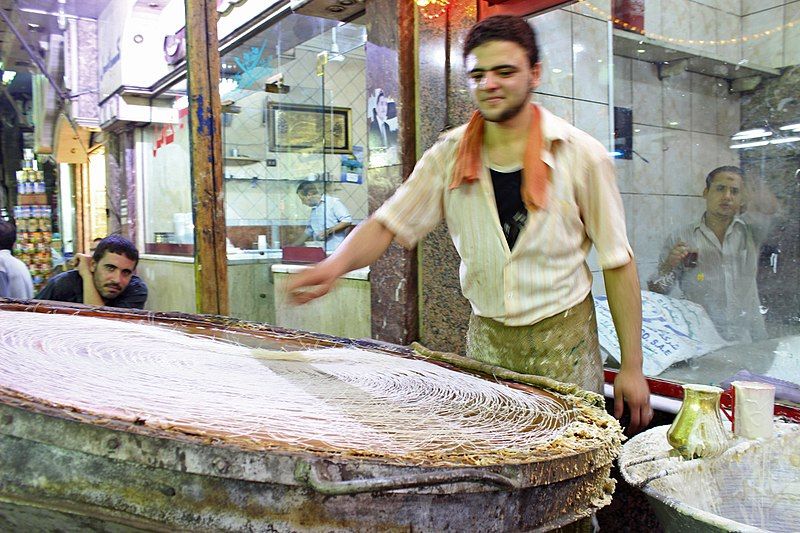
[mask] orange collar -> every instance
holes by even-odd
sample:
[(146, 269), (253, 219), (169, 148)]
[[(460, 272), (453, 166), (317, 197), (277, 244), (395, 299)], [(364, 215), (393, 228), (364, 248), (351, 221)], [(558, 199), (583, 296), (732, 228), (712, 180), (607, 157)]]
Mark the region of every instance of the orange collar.
[[(524, 156), (521, 191), (523, 201), (528, 209), (545, 208), (547, 203), (548, 183), (550, 179), (550, 169), (544, 162), (541, 156), (544, 144), (541, 125), (541, 112), (536, 105), (531, 104), (533, 112), (527, 145)], [(470, 119), (463, 137), (460, 142), (457, 153), (457, 157), (450, 185), (450, 190), (457, 188), (464, 182), (473, 182), (478, 180), (482, 162), (481, 152), (483, 146), (484, 120), (479, 112), (475, 111)]]

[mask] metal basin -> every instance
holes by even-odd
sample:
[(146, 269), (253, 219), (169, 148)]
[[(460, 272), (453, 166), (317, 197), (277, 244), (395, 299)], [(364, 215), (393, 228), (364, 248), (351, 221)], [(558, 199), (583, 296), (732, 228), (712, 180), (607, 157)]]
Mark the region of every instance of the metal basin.
[[(384, 457), (361, 453), (356, 445), (352, 453), (315, 443), (288, 444), (277, 440), (245, 438), (201, 425), (156, 423), (152, 412), (133, 417), (116, 405), (100, 402), (87, 409), (87, 397), (78, 395), (74, 402), (56, 401), (46, 394), (37, 395), (5, 383), (0, 389), (0, 530), (71, 528), (111, 531), (148, 530), (371, 531), (497, 531), (546, 530), (571, 522), (608, 503), (613, 484), (609, 477), (611, 463), (620, 446), (619, 426), (604, 411), (581, 398), (548, 393), (520, 383), (503, 383), (528, 395), (546, 395), (561, 404), (570, 417), (558, 436), (522, 460), (509, 451), (509, 461), (481, 460), (409, 460), (395, 454)], [(184, 331), (260, 347), (279, 346), (290, 349), (329, 346), (369, 348), (380, 354), (412, 360), (417, 357), (407, 348), (340, 339), (214, 317), (138, 312), (124, 313), (68, 305), (48, 306), (0, 302), (0, 310), (64, 313), (178, 327)], [(163, 405), (182, 400), (163, 388), (147, 392), (148, 397), (164, 395)], [(436, 365), (461, 372), (451, 364), (436, 361)]]
[(747, 440), (733, 437), (727, 450), (720, 456), (710, 459), (683, 460), (668, 445), (666, 436), (667, 426), (660, 426), (638, 435), (625, 444), (619, 459), (620, 469), (626, 481), (646, 494), (666, 532), (721, 532), (725, 531), (748, 532), (796, 532), (800, 523), (800, 427), (796, 424), (776, 423), (776, 435), (770, 439)]

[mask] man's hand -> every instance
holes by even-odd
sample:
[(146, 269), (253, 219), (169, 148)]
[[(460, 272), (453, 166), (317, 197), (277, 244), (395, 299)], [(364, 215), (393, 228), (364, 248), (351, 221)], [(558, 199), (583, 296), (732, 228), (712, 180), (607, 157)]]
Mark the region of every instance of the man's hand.
[(670, 272), (680, 265), (689, 252), (690, 251), (688, 245), (684, 242), (678, 241), (673, 247), (665, 261), (665, 266), (668, 267)]
[(622, 417), (625, 403), (628, 407), (630, 416), (630, 423), (625, 433), (632, 435), (644, 429), (652, 421), (653, 411), (649, 403), (650, 393), (648, 385), (641, 370), (635, 369), (627, 369), (623, 367), (619, 372), (614, 382), (614, 415), (618, 420)]
[(92, 265), (92, 256), (86, 254), (80, 253), (76, 253), (73, 259), (73, 265), (75, 269), (77, 269), (82, 278), (85, 280), (91, 279), (92, 275), (91, 267)]
[(289, 301), (295, 305), (299, 305), (307, 303), (328, 293), (333, 287), (339, 276), (338, 271), (335, 271), (327, 260), (313, 267), (291, 276), (287, 286), (287, 292)]

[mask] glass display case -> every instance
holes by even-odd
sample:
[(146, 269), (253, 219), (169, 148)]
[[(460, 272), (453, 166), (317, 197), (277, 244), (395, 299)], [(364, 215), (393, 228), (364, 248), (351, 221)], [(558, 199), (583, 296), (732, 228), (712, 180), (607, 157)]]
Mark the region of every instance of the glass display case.
[[(367, 103), (364, 49), (367, 29), (357, 22), (346, 23), (292, 13), (221, 55), (220, 93), (222, 106), (224, 190), (231, 316), (273, 323), (275, 319), (273, 279), (270, 266), (283, 261), (313, 262), (332, 252), (355, 225), (368, 216), (367, 185), (364, 176), (367, 136)], [(152, 102), (170, 119), (140, 128), (137, 134), (144, 188), (144, 233), (146, 253), (179, 262), (178, 256), (193, 256), (193, 239), (188, 112), (186, 82), (179, 82)], [(153, 277), (164, 278), (161, 269)]]
[[(642, 0), (622, 4), (636, 4), (636, 21), (626, 20), (627, 12), (608, 13), (609, 3), (586, 1), (530, 18), (542, 46), (543, 76), (534, 99), (604, 143), (615, 161), (617, 182), (624, 203), (628, 236), (637, 264), (642, 289), (644, 366), (646, 375), (670, 381), (723, 385), (734, 379), (784, 380), (782, 400), (800, 401), (800, 184), (800, 102), (796, 97), (800, 73), (800, 10), (795, 2), (669, 2)], [(593, 289), (603, 350), (611, 369), (619, 366), (619, 345), (608, 309), (600, 266), (594, 253), (589, 258), (595, 281)]]

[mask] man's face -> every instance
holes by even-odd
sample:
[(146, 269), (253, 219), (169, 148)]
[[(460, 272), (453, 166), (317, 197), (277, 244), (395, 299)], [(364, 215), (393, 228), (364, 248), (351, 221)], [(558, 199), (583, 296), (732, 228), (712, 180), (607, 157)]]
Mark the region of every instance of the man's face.
[(387, 117), (388, 106), (387, 101), (385, 96), (382, 95), (378, 97), (376, 104), (376, 115), (379, 122), (385, 122)]
[(309, 207), (313, 207), (319, 204), (321, 197), (320, 192), (314, 189), (309, 189), (300, 193), (300, 198), (302, 203)]
[(109, 252), (106, 252), (99, 262), (92, 261), (92, 269), (94, 285), (104, 300), (110, 300), (116, 298), (129, 284), (136, 265), (134, 261), (123, 255)]
[(466, 66), (469, 77), (469, 86), (472, 97), (485, 120), (492, 122), (504, 122), (516, 116), (529, 101), (531, 91), (538, 86), (540, 78), (540, 65), (530, 66), (529, 59), (523, 47), (511, 41), (489, 41), (473, 49), (466, 58)]
[(742, 192), (742, 177), (735, 173), (729, 172), (721, 172), (714, 176), (709, 187), (705, 189), (703, 195), (706, 201), (706, 210), (709, 214), (720, 217), (732, 217), (740, 213), (743, 201)]

